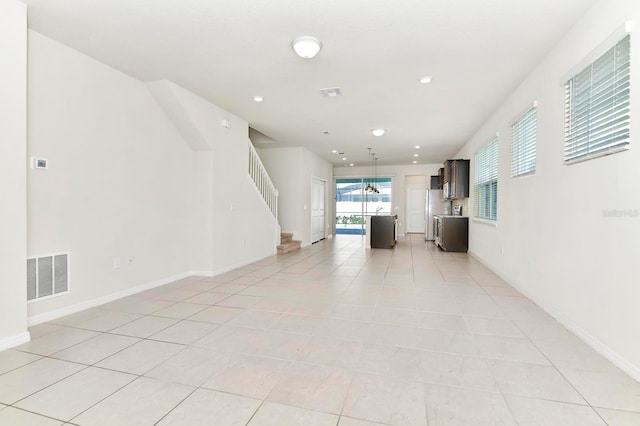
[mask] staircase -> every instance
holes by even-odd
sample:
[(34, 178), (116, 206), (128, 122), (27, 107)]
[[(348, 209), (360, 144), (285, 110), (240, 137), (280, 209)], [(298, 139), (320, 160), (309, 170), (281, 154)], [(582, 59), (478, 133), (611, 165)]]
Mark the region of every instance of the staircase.
[(281, 244), (277, 246), (277, 254), (285, 254), (300, 249), (301, 245), (301, 241), (297, 240), (293, 240), (293, 233), (280, 233)]

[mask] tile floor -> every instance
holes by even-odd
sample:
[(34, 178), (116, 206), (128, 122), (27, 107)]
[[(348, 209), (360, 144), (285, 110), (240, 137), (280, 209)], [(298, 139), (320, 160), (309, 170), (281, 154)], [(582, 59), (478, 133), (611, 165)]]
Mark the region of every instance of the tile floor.
[(621, 426), (640, 425), (640, 384), (614, 367), (507, 284), (468, 255), (439, 252), (419, 234), (400, 239), (395, 250), (364, 250), (360, 236), (340, 236), (287, 255), (275, 256), (213, 278), (193, 277), (34, 327), (30, 343), (0, 353), (0, 425), (260, 425), (334, 425), (347, 426), (384, 425), (602, 425)]

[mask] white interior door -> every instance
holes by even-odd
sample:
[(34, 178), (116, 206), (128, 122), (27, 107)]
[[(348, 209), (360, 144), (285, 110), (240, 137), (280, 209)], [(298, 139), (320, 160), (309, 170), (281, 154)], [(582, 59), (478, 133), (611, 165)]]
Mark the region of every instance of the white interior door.
[(326, 181), (312, 177), (311, 206), (311, 242), (313, 243), (321, 240), (325, 238), (325, 211), (326, 189)]
[(411, 185), (406, 187), (406, 233), (425, 233), (425, 212), (426, 190), (426, 185)]

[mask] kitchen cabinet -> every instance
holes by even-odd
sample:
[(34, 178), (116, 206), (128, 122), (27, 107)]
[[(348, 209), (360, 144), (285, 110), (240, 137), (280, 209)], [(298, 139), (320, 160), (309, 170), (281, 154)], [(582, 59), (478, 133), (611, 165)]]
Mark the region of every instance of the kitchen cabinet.
[(441, 190), (442, 188), (442, 183), (441, 179), (439, 175), (435, 175), (430, 177), (430, 189), (435, 190)]
[(371, 248), (378, 248), (389, 249), (394, 248), (396, 241), (396, 233), (397, 215), (393, 215), (391, 216), (371, 216), (370, 223), (370, 244)]
[(440, 247), (443, 251), (452, 252), (468, 252), (468, 217), (449, 215), (436, 215), (434, 218), (435, 244)]
[(465, 198), (469, 197), (469, 174), (470, 160), (458, 159), (453, 160), (447, 160), (444, 164), (444, 170), (443, 195), (445, 199), (452, 199)]

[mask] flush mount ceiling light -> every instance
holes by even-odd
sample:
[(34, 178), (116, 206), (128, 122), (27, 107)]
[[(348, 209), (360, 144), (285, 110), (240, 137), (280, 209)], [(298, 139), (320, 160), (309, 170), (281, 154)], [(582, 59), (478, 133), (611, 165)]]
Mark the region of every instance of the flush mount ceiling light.
[(432, 81), (432, 77), (430, 76), (424, 76), (420, 78), (419, 81), (422, 84), (427, 84), (431, 82)]
[(312, 58), (318, 54), (322, 47), (322, 43), (317, 39), (313, 37), (309, 36), (300, 36), (293, 40), (291, 45), (296, 54), (304, 59), (308, 59)]
[(385, 129), (375, 129), (370, 132), (373, 134), (373, 135), (378, 137), (384, 135), (386, 131)]
[(264, 98), (261, 96), (254, 96), (253, 100), (258, 103), (263, 102)]

